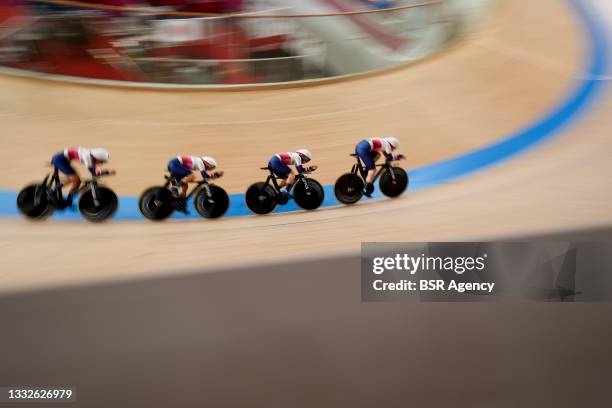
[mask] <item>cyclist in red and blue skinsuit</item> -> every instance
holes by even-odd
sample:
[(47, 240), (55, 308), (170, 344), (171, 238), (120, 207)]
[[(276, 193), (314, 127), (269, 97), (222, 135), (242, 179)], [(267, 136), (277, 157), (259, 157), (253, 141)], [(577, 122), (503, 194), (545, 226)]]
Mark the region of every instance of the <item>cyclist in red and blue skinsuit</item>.
[(220, 177), (225, 173), (221, 172), (212, 172), (217, 166), (216, 160), (210, 156), (177, 156), (170, 160), (167, 167), (172, 177), (176, 179), (179, 183), (181, 188), (180, 197), (185, 198), (187, 193), (188, 183), (195, 181), (196, 176), (198, 172), (204, 179), (212, 179)]
[[(81, 147), (75, 147), (71, 148), (66, 148), (52, 157), (51, 163), (64, 177), (62, 184), (63, 187), (69, 186), (70, 188), (65, 204), (71, 207), (74, 197), (82, 181), (72, 165), (72, 162), (77, 161), (83, 164), (89, 171), (92, 175), (97, 176), (102, 172), (95, 166), (108, 162), (110, 156), (107, 150), (103, 148), (94, 148), (90, 149)], [(113, 169), (107, 173), (116, 174)]]
[(372, 138), (363, 140), (358, 143), (355, 148), (355, 152), (357, 155), (363, 162), (368, 171), (363, 193), (369, 198), (374, 190), (373, 182), (376, 174), (375, 167), (375, 162), (381, 157), (381, 153), (384, 153), (385, 158), (388, 160), (396, 160), (404, 156), (393, 152), (399, 147), (400, 144), (398, 139), (394, 137), (389, 137), (385, 138)]
[[(295, 152), (285, 152), (274, 155), (269, 161), (268, 166), (272, 173), (280, 179), (279, 186), (284, 193), (289, 194), (295, 181), (295, 177), (298, 173), (302, 173), (308, 171), (313, 171), (317, 169), (316, 165), (306, 167), (302, 165), (309, 162), (312, 158), (311, 152), (307, 149), (300, 149)], [(291, 165), (295, 166), (297, 171), (291, 169)]]

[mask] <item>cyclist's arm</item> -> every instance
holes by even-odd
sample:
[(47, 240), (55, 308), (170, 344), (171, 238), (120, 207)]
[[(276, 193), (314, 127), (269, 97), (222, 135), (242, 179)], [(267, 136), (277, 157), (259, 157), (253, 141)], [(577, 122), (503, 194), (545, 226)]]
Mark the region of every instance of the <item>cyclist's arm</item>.
[(86, 153), (80, 152), (79, 151), (80, 159), (81, 163), (88, 169), (92, 176), (97, 176), (97, 171), (95, 162), (93, 160), (90, 155), (88, 151)]
[(385, 150), (385, 156), (387, 161), (398, 160), (401, 156), (401, 154), (393, 152), (393, 150), (391, 146), (388, 142), (384, 141), (383, 142)]
[(291, 153), (292, 159), (294, 164), (297, 171), (297, 173), (302, 173), (306, 171), (306, 170), (303, 165), (302, 162), (300, 155), (296, 153)]
[(203, 179), (207, 180), (211, 179), (215, 179), (220, 177), (225, 173), (222, 171), (213, 171), (215, 172), (209, 171), (202, 171), (201, 174), (203, 178)]
[(388, 142), (384, 140), (381, 142), (383, 143), (386, 156), (387, 157), (392, 157), (393, 155), (393, 150), (389, 142)]
[(206, 168), (203, 162), (196, 161), (194, 157), (193, 160), (193, 166), (192, 173), (195, 177), (196, 174), (200, 174), (203, 179), (208, 179)]

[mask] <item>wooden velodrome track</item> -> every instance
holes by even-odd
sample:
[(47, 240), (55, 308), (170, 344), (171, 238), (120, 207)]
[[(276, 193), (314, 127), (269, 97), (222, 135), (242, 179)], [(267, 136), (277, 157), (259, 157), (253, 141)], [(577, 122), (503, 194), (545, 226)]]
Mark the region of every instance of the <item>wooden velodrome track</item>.
[[(587, 39), (581, 21), (568, 3), (559, 0), (523, 1), (500, 0), (486, 25), (470, 38), (438, 56), (416, 65), (376, 76), (304, 88), (237, 92), (179, 92), (132, 90), (75, 85), (0, 75), (0, 114), (2, 133), (0, 188), (16, 189), (44, 174), (42, 164), (55, 151), (66, 145), (103, 145), (110, 149), (119, 176), (109, 182), (120, 194), (136, 195), (146, 187), (159, 182), (166, 162), (173, 154), (207, 153), (215, 156), (227, 174), (219, 183), (231, 192), (241, 192), (264, 175), (258, 169), (276, 151), (310, 147), (321, 169), (314, 176), (324, 183), (331, 183), (352, 164), (348, 155), (355, 143), (363, 137), (395, 135), (401, 138), (408, 167), (413, 168), (465, 153), (510, 134), (537, 120), (566, 97), (584, 71)], [(608, 158), (612, 142), (611, 99), (607, 92), (574, 125), (546, 144), (511, 161), (457, 181), (397, 198), (344, 207), (260, 217), (238, 217), (213, 221), (143, 222), (113, 222), (98, 226), (80, 222), (50, 221), (42, 224), (7, 218), (0, 220), (0, 290), (6, 290), (153, 276), (172, 270), (211, 270), (291, 259), (318, 258), (359, 251), (361, 241), (466, 240), (611, 224), (609, 176), (612, 165)]]

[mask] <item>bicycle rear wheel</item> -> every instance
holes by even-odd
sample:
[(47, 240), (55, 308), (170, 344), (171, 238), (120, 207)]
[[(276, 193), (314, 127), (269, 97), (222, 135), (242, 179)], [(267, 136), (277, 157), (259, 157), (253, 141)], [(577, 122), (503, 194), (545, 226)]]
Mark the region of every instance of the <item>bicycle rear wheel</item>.
[(257, 182), (250, 186), (245, 195), (245, 200), (247, 205), (250, 210), (257, 214), (267, 214), (273, 211), (277, 204), (276, 197), (276, 191), (269, 185), (263, 182)]
[(25, 216), (32, 219), (41, 219), (50, 215), (53, 211), (53, 207), (49, 201), (47, 195), (46, 186), (42, 184), (34, 184), (24, 187), (19, 193), (16, 201), (19, 211)]
[(160, 186), (155, 186), (144, 191), (139, 198), (139, 208), (144, 217), (153, 221), (160, 221), (166, 219), (171, 216), (175, 209), (170, 205), (171, 193), (168, 189)]
[(359, 201), (363, 194), (364, 182), (360, 177), (352, 173), (346, 173), (337, 180), (334, 186), (334, 194), (339, 201), (345, 204), (353, 204)]

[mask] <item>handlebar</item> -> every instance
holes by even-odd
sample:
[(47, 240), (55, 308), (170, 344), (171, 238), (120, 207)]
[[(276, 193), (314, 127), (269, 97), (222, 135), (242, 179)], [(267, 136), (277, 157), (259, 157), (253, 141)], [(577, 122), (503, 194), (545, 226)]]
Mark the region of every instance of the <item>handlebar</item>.
[(99, 179), (103, 177), (114, 175), (110, 173), (102, 173), (104, 174), (96, 175), (92, 175), (90, 179), (86, 180), (82, 180), (81, 184), (80, 189), (89, 188), (87, 187), (93, 184), (97, 184), (98, 179)]
[[(301, 174), (309, 174), (317, 170), (318, 168), (318, 166), (314, 165), (316, 166), (307, 166), (308, 168), (308, 170), (304, 169), (306, 170), (299, 173)], [(304, 167), (303, 165), (302, 167)]]
[(390, 163), (396, 161), (400, 161), (405, 160), (405, 156), (401, 155), (395, 159), (390, 159), (392, 160), (387, 159), (386, 162)]
[(389, 160), (385, 160), (385, 162), (384, 163), (376, 164), (377, 167), (383, 167), (387, 165), (391, 165), (393, 162), (402, 160), (404, 159), (399, 159)]
[(95, 182), (99, 179), (103, 177), (112, 176), (112, 174), (102, 174), (100, 175), (92, 175), (91, 179), (87, 180), (83, 180), (83, 183), (86, 184), (93, 182)]
[(104, 177), (112, 176), (116, 174), (108, 170), (103, 170), (99, 173), (101, 174), (92, 175), (91, 179), (94, 180)]

